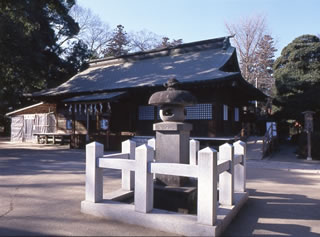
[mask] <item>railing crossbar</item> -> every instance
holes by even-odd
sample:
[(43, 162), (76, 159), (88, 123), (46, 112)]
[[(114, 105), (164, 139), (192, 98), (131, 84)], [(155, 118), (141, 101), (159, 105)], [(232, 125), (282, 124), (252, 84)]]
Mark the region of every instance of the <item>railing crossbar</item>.
[(234, 157), (234, 165), (241, 164), (243, 161), (243, 155), (241, 155), (235, 154)]
[(194, 165), (183, 164), (167, 163), (157, 163), (151, 162), (148, 167), (148, 172), (159, 174), (168, 175), (178, 176), (191, 177), (197, 178), (198, 176), (198, 166)]
[(112, 153), (114, 154), (103, 155), (103, 158), (113, 158), (124, 159), (128, 159), (130, 158), (129, 153)]
[(230, 163), (232, 163), (228, 160), (226, 161), (218, 161), (218, 165), (217, 168), (218, 174), (220, 174), (224, 172), (229, 170), (230, 168)]
[(98, 161), (98, 167), (101, 168), (119, 169), (124, 169), (132, 171), (136, 170), (135, 169), (135, 164), (136, 166), (135, 160), (130, 160), (115, 158), (99, 158)]

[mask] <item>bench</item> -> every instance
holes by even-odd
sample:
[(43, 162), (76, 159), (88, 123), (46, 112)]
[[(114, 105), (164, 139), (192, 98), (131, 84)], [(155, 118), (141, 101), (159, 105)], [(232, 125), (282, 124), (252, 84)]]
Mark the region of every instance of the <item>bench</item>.
[(51, 141), (52, 139), (52, 143), (55, 144), (58, 142), (56, 141), (60, 141), (60, 144), (64, 144), (64, 143), (67, 139), (70, 140), (70, 134), (52, 133), (34, 133), (33, 135), (37, 136), (37, 143), (40, 144), (48, 144), (50, 139)]

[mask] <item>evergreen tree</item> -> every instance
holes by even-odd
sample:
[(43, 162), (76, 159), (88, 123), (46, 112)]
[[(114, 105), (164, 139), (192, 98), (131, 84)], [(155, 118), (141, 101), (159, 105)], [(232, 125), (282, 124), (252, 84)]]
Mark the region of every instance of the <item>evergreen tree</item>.
[[(82, 43), (70, 42), (69, 47), (61, 47), (61, 41), (66, 42), (78, 33), (79, 29), (78, 25), (68, 13), (71, 8), (74, 4), (74, 0), (34, 0), (30, 1), (26, 0), (1, 0), (0, 5), (0, 106), (1, 114), (7, 113), (8, 108), (14, 109), (24, 106), (25, 100), (23, 94), (54, 86), (60, 84), (69, 78), (78, 70), (80, 61), (68, 62), (68, 57), (74, 54), (78, 54), (86, 50), (85, 46)], [(83, 60), (84, 57), (77, 57), (73, 60)]]
[(320, 40), (317, 36), (311, 35), (302, 35), (294, 40), (282, 50), (281, 56), (275, 61), (274, 68), (274, 73), (276, 89), (276, 97), (273, 103), (279, 107), (278, 116), (285, 119), (294, 119), (303, 121), (302, 111), (311, 110), (316, 112), (320, 112), (320, 101), (319, 97), (320, 91)]
[(273, 38), (269, 35), (264, 35), (261, 39), (258, 44), (257, 51), (255, 57), (257, 62), (254, 69), (255, 73), (257, 88), (258, 88), (268, 95), (271, 95), (272, 88), (274, 87), (273, 68), (274, 58), (274, 54), (277, 50), (275, 49), (274, 44)]
[(113, 34), (109, 42), (104, 54), (105, 57), (112, 56), (119, 56), (123, 55), (128, 54), (130, 50), (129, 45), (130, 45), (130, 41), (128, 36), (125, 30), (124, 31), (124, 26), (120, 25), (118, 25)]

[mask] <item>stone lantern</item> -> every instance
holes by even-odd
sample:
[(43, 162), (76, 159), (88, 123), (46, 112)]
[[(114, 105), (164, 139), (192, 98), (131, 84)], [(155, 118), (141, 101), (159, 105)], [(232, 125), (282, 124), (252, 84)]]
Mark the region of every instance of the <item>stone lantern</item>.
[(307, 156), (307, 160), (312, 160), (311, 153), (311, 134), (313, 131), (313, 114), (316, 112), (310, 111), (305, 111), (301, 114), (304, 114), (304, 119), (305, 121), (304, 126), (304, 130), (307, 134), (307, 148), (308, 152)]
[[(189, 164), (189, 142), (190, 132), (192, 129), (192, 124), (182, 122), (185, 120), (186, 114), (185, 106), (196, 104), (196, 99), (190, 92), (183, 90), (177, 90), (179, 83), (176, 79), (169, 79), (164, 85), (168, 90), (154, 93), (149, 100), (149, 104), (157, 106), (160, 106), (160, 117), (163, 122), (154, 124), (153, 129), (156, 133), (156, 145), (155, 156), (156, 162), (171, 163), (178, 163)], [(174, 186), (179, 187), (183, 186), (186, 181), (187, 180), (180, 177), (162, 175), (157, 175), (156, 178), (163, 184), (169, 186)]]

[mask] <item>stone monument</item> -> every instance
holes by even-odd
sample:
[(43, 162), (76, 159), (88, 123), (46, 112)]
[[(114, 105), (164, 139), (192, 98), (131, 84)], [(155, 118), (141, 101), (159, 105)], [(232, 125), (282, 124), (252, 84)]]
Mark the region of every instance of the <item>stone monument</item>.
[[(192, 129), (192, 124), (186, 123), (184, 122), (186, 115), (185, 106), (196, 104), (196, 99), (190, 92), (183, 90), (178, 90), (179, 82), (174, 78), (168, 80), (164, 85), (167, 89), (167, 90), (154, 93), (149, 100), (149, 104), (157, 106), (160, 106), (160, 117), (163, 122), (154, 124), (153, 129), (156, 133), (155, 158), (156, 162), (189, 164), (189, 142), (190, 132)], [(187, 179), (181, 177), (162, 175), (157, 175), (156, 178), (161, 183), (167, 186), (181, 187), (186, 183)]]

